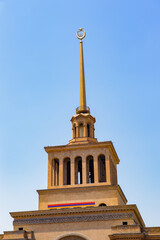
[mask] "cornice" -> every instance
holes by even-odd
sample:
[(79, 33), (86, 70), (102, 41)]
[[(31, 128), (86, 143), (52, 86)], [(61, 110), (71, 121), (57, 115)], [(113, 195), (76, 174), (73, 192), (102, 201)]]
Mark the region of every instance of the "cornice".
[(146, 233), (155, 233), (159, 232), (160, 234), (160, 227), (146, 227), (142, 230)]
[(68, 145), (51, 146), (48, 146), (44, 147), (44, 148), (47, 153), (56, 152), (64, 151), (65, 149), (65, 151), (76, 150), (84, 149), (97, 148), (104, 147), (109, 148), (110, 152), (111, 152), (116, 163), (117, 164), (119, 164), (120, 161), (117, 154), (112, 142), (113, 141), (103, 141), (105, 142), (100, 142), (84, 144)]
[(123, 239), (132, 240), (158, 240), (160, 239), (160, 235), (147, 235), (143, 232), (141, 233), (133, 233), (121, 234), (117, 234), (109, 235), (110, 240), (121, 240), (119, 239), (125, 240)]
[(89, 185), (85, 186), (87, 185), (78, 186), (80, 185), (74, 187), (72, 186), (65, 186), (65, 187), (63, 186), (62, 188), (60, 187), (55, 188), (55, 187), (52, 189), (47, 189), (37, 190), (38, 194), (51, 194), (56, 193), (60, 191), (61, 193), (64, 192), (62, 193), (68, 192), (72, 192), (77, 191), (77, 187), (79, 192), (82, 191), (80, 192), (94, 190), (98, 189), (97, 190), (97, 191), (102, 190), (117, 190), (123, 200), (126, 205), (127, 201), (127, 200), (120, 186), (118, 185), (107, 185), (106, 183), (102, 185), (100, 184), (90, 186), (92, 185)]
[(114, 230), (123, 230), (134, 229), (141, 226), (138, 225), (136, 224), (133, 225), (120, 225), (112, 226), (111, 228)]
[(61, 209), (41, 210), (34, 211), (18, 212), (13, 212), (9, 214), (16, 220), (21, 219), (39, 218), (54, 218), (59, 217), (63, 219), (66, 215), (66, 217), (72, 216), (71, 217), (72, 220), (73, 216), (78, 217), (79, 214), (84, 216), (85, 217), (89, 216), (89, 220), (90, 219), (94, 216), (99, 215), (104, 215), (105, 213), (106, 219), (109, 214), (109, 218), (113, 218), (122, 216), (126, 214), (131, 214), (130, 216), (128, 215), (129, 218), (132, 217), (136, 216), (141, 226), (145, 227), (144, 223), (136, 206), (137, 205), (122, 205), (120, 206), (115, 206), (95, 207), (88, 207), (82, 208), (78, 207), (78, 208)]
[(89, 114), (86, 114), (80, 113), (81, 114), (77, 114), (73, 116), (72, 117), (70, 121), (72, 122), (74, 119), (83, 118), (84, 117), (85, 118), (89, 118), (95, 121), (93, 122), (96, 122), (95, 116), (94, 118), (92, 115)]
[(129, 233), (127, 234), (117, 234), (109, 235), (110, 239), (111, 240), (116, 240), (123, 239), (124, 240), (125, 239), (130, 240), (128, 239), (139, 240), (144, 239), (145, 236), (144, 233)]
[(145, 240), (160, 240), (160, 234), (158, 235), (149, 235), (145, 236)]

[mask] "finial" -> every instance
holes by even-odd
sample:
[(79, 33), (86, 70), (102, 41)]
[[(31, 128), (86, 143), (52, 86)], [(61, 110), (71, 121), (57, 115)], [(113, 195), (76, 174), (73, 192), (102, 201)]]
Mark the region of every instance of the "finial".
[(77, 37), (80, 41), (80, 104), (78, 108), (76, 108), (76, 112), (77, 114), (82, 113), (90, 113), (90, 111), (89, 107), (87, 107), (86, 103), (86, 99), (85, 82), (84, 68), (83, 53), (83, 44), (82, 39), (86, 36), (86, 32), (82, 29), (84, 28), (80, 28), (77, 32)]
[(82, 41), (83, 37), (84, 39), (86, 35), (86, 32), (82, 29), (84, 28), (80, 28), (77, 32), (77, 34), (76, 35), (79, 40)]

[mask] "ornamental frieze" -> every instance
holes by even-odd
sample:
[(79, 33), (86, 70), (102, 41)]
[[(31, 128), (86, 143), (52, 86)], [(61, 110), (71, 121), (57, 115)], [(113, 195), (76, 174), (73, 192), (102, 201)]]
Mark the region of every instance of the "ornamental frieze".
[(133, 214), (131, 213), (120, 213), (122, 214), (116, 213), (118, 214), (105, 214), (87, 215), (67, 216), (62, 217), (58, 217), (40, 218), (20, 219), (14, 220), (14, 225), (19, 225), (36, 224), (40, 224), (47, 223), (45, 224), (54, 223), (60, 223), (75, 222), (98, 221), (111, 220), (116, 219), (120, 219), (133, 218)]

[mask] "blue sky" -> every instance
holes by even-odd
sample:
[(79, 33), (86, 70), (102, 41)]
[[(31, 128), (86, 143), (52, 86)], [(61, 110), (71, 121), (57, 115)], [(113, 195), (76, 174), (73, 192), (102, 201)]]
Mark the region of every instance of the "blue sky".
[(118, 180), (128, 200), (128, 204), (136, 204), (147, 226), (160, 226), (160, 210), (159, 206), (160, 196), (160, 112), (159, 104), (160, 98), (160, 0), (154, 0), (106, 0), (94, 1), (84, 0), (80, 1), (50, 0), (0, 0), (0, 135), (0, 233), (12, 229), (12, 220), (8, 212), (38, 209), (38, 200), (37, 189), (45, 189), (47, 185), (47, 155), (44, 150), (43, 146), (67, 144), (71, 137), (71, 126), (70, 119), (75, 113), (75, 109), (79, 104), (79, 42), (76, 37), (77, 30), (82, 26), (86, 31), (86, 37), (84, 41), (84, 52), (87, 104), (91, 109), (91, 114), (96, 117), (95, 133), (99, 141), (112, 140), (120, 160), (118, 168)]

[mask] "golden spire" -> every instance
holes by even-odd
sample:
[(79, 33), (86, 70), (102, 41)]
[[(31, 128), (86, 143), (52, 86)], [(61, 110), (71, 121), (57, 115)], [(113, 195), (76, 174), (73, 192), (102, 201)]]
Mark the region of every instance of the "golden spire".
[(86, 100), (85, 83), (84, 67), (83, 54), (83, 44), (82, 40), (86, 35), (85, 30), (84, 32), (83, 28), (80, 28), (77, 33), (77, 37), (80, 41), (80, 106), (76, 109), (76, 113), (89, 113), (90, 111), (89, 107), (86, 106)]

